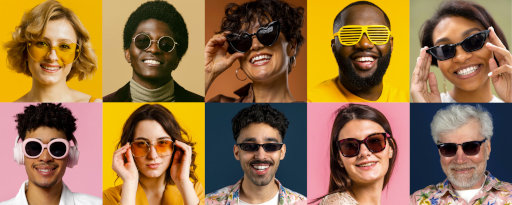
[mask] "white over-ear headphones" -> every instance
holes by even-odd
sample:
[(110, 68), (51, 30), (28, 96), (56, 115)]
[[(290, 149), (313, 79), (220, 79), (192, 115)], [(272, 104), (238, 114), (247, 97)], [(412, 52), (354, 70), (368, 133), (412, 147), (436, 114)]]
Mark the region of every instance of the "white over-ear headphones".
[[(68, 156), (69, 154), (68, 160), (67, 167), (73, 168), (72, 167), (78, 164), (79, 154), (78, 145), (76, 139), (73, 138), (72, 141), (74, 143), (74, 147), (70, 145)], [(14, 157), (14, 161), (19, 164), (22, 165), (24, 164), (24, 157), (22, 143), (19, 143), (19, 139), (20, 139), (19, 135), (17, 135), (13, 150)]]

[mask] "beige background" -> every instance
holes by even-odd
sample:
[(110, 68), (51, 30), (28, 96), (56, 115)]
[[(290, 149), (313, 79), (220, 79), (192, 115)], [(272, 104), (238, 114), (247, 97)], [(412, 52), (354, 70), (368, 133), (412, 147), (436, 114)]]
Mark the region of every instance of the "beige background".
[[(411, 12), (410, 13), (410, 37), (411, 41), (410, 46), (410, 75), (411, 77), (416, 63), (416, 59), (419, 55), (420, 47), (419, 33), (421, 27), (426, 20), (433, 16), (435, 12), (443, 1), (444, 0), (432, 0), (428, 1), (420, 0), (411, 0), (410, 7)], [(491, 1), (485, 0), (472, 0), (484, 7), (490, 14), (503, 31), (509, 45), (509, 49), (512, 44), (512, 0), (495, 0)], [(435, 66), (431, 66), (430, 70), (435, 73), (438, 84), (439, 92), (445, 92), (450, 90), (454, 87), (452, 83), (445, 79), (439, 68)], [(493, 94), (496, 94), (493, 87)]]
[[(289, 74), (288, 81), (289, 87), (292, 94), (297, 101), (306, 101), (307, 91), (307, 69), (307, 44), (307, 17), (306, 0), (283, 0), (295, 8), (299, 6), (304, 7), (304, 17), (301, 32), (304, 38), (303, 43), (296, 58), (296, 65)], [(239, 62), (237, 59), (234, 64), (215, 79), (207, 93), (205, 101), (207, 101), (211, 98), (221, 94), (231, 97), (238, 98), (233, 92), (251, 81), (250, 80), (240, 81), (235, 76), (235, 71), (239, 66)], [(204, 36), (205, 40), (204, 43), (205, 45), (213, 35), (220, 30), (220, 26), (224, 15), (225, 8), (228, 3), (233, 3), (242, 4), (250, 0), (206, 0), (206, 32)], [(238, 74), (241, 79), (246, 78), (245, 74)]]
[[(109, 94), (120, 88), (129, 81), (132, 76), (132, 69), (129, 63), (124, 59), (123, 40), (123, 32), (124, 26), (130, 14), (146, 1), (140, 0), (105, 0), (103, 4), (103, 67), (107, 69), (103, 69), (103, 95)], [(172, 74), (175, 80), (186, 89), (200, 95), (204, 96), (204, 40), (204, 13), (205, 9), (204, 5), (204, 1), (194, 1), (194, 2), (182, 0), (166, 0), (178, 10), (185, 20), (189, 34), (189, 42), (188, 49), (181, 61), (178, 67)]]

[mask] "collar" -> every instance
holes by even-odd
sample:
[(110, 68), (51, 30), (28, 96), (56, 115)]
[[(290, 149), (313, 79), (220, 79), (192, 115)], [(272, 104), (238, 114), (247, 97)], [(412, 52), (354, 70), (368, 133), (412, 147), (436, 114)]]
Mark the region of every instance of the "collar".
[(174, 95), (174, 80), (172, 79), (161, 87), (154, 89), (149, 89), (144, 87), (135, 81), (131, 78), (129, 83), (130, 85), (130, 91), (133, 102), (162, 102), (173, 101)]
[[(499, 191), (508, 191), (503, 183), (503, 182), (494, 177), (489, 171), (485, 171), (486, 178), (483, 185), (483, 188), (480, 190), (487, 193), (493, 191), (493, 189)], [(460, 197), (456, 194), (455, 190), (452, 185), (448, 180), (449, 179), (445, 179), (443, 182), (439, 183), (436, 185), (436, 189), (438, 190), (436, 194), (439, 194), (440, 197), (444, 196), (448, 194), (455, 198), (459, 198)]]
[[(243, 178), (242, 178), (234, 185), (232, 187), (229, 191), (228, 201), (231, 201), (231, 203), (228, 202), (227, 204), (240, 204), (240, 197), (239, 199), (240, 193), (240, 189)], [(278, 196), (279, 204), (282, 204), (282, 200), (285, 195), (286, 197), (286, 191), (285, 189), (279, 181), (275, 178), (274, 177), (274, 182), (278, 185), (279, 189), (279, 194)]]
[[(181, 204), (183, 203), (181, 194), (177, 187), (175, 185), (167, 184), (165, 188), (164, 192), (162, 196), (162, 203), (160, 204)], [(140, 183), (138, 183), (138, 185), (136, 193), (136, 199), (135, 204), (140, 205), (149, 205), (149, 203), (147, 199), (147, 197)]]
[(254, 103), (255, 101), (254, 91), (253, 90), (252, 83), (249, 83), (245, 85), (237, 90), (234, 91), (234, 93), (240, 97), (239, 99), (235, 100), (235, 102)]
[[(66, 184), (63, 183), (63, 187), (60, 200), (59, 205), (75, 205), (74, 200), (72, 192), (69, 189)], [(14, 204), (24, 205), (28, 205), (28, 202), (25, 194), (28, 184), (28, 180), (26, 180), (22, 185), (19, 191), (14, 200)]]

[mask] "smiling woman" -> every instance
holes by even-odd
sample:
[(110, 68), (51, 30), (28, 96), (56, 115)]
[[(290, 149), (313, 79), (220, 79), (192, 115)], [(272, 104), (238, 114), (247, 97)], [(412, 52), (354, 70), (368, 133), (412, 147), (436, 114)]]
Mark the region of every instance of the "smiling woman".
[(5, 44), (8, 54), (7, 58), (11, 68), (16, 72), (25, 74), (32, 77), (32, 87), (30, 91), (16, 101), (19, 102), (40, 102), (44, 101), (57, 102), (88, 102), (101, 101), (91, 96), (72, 89), (68, 87), (67, 82), (76, 75), (80, 81), (92, 74), (97, 69), (96, 58), (89, 41), (89, 34), (76, 15), (69, 9), (63, 6), (58, 2), (54, 0), (48, 0), (32, 9), (24, 15), (20, 24), (13, 33), (13, 39)]
[[(420, 33), (421, 44), (422, 48), (412, 75), (411, 84), (411, 98), (415, 102), (512, 102), (512, 55), (508, 50), (508, 44), (502, 31), (489, 13), (481, 6), (472, 2), (459, 0), (445, 2), (430, 19), (425, 22)], [(439, 67), (444, 77), (454, 85), (454, 89), (440, 94), (434, 73), (429, 71), (431, 64)], [(491, 91), (491, 82), (494, 87), (498, 96), (494, 96)]]

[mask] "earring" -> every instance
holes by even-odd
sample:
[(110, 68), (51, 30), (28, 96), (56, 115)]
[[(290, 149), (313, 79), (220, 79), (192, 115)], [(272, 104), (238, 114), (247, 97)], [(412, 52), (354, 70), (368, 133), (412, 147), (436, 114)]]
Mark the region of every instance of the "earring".
[(238, 71), (240, 68), (240, 67), (236, 69), (235, 74), (236, 78), (241, 81), (245, 81), (247, 79), (247, 75), (244, 79), (240, 79), (238, 75)]

